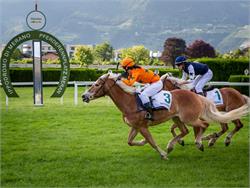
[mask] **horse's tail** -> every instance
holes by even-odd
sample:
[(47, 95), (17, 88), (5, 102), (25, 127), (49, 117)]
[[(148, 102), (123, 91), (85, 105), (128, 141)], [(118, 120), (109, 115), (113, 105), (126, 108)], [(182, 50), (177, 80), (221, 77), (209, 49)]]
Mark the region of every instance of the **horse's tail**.
[(246, 96), (247, 95), (242, 95), (244, 99), (245, 100), (247, 105), (248, 105), (248, 108), (250, 108), (250, 97)]
[(214, 103), (203, 97), (202, 97), (204, 104), (205, 102), (205, 107), (203, 112), (202, 114), (202, 118), (208, 122), (214, 122), (227, 123), (231, 121), (236, 119), (240, 119), (243, 116), (248, 114), (249, 112), (249, 105), (247, 104), (244, 105), (239, 108), (238, 108), (226, 113), (222, 112), (219, 112)]

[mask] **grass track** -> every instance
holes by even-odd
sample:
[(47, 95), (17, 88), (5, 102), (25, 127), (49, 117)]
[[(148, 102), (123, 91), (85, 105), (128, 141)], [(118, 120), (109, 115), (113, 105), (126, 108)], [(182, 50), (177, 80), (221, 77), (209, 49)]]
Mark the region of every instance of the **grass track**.
[[(212, 148), (205, 147), (205, 152), (198, 151), (193, 143), (193, 134), (190, 128), (190, 134), (185, 137), (185, 147), (177, 145), (167, 161), (162, 161), (157, 153), (148, 145), (141, 147), (131, 147), (127, 145), (128, 126), (123, 123), (120, 113), (108, 98), (103, 98), (88, 104), (82, 104), (79, 97), (79, 106), (73, 106), (73, 88), (68, 88), (64, 97), (64, 104), (61, 105), (59, 99), (53, 99), (49, 98), (54, 88), (47, 87), (43, 89), (45, 94), (44, 107), (32, 107), (32, 88), (16, 88), (22, 98), (16, 99), (10, 99), (8, 108), (5, 107), (5, 95), (1, 89), (1, 187), (122, 187), (197, 187), (249, 187), (249, 121), (247, 117), (243, 119), (244, 127), (234, 138), (230, 146), (226, 148), (223, 143), (225, 136)], [(164, 148), (171, 137), (170, 130), (171, 121), (160, 126), (152, 127), (150, 130), (159, 146)], [(207, 132), (213, 132), (220, 129), (217, 124), (212, 124)], [(230, 131), (235, 126), (230, 124)]]

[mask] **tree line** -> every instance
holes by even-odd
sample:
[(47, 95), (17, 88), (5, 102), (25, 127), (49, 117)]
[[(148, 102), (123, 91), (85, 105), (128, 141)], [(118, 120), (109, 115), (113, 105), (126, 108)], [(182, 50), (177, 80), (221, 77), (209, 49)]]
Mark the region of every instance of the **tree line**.
[[(245, 58), (249, 59), (250, 53), (250, 48), (242, 49), (237, 49), (233, 51), (227, 53), (221, 54), (215, 50), (215, 48), (210, 44), (202, 40), (196, 40), (187, 46), (185, 40), (179, 38), (173, 37), (165, 40), (164, 45), (164, 49), (162, 53), (161, 57), (150, 57), (150, 50), (142, 45), (137, 45), (127, 48), (115, 50), (109, 42), (105, 42), (96, 45), (92, 47), (85, 45), (81, 45), (76, 48), (72, 57), (70, 61), (73, 64), (80, 64), (80, 66), (87, 66), (91, 64), (114, 64), (121, 59), (128, 56), (133, 58), (138, 64), (147, 65), (171, 65), (175, 68), (174, 62), (177, 56), (184, 55), (191, 59), (204, 57), (215, 58), (215, 57), (222, 58), (230, 59)], [(23, 57), (19, 49), (16, 49), (11, 58), (15, 60), (19, 60)], [(59, 63), (58, 61), (48, 63)]]

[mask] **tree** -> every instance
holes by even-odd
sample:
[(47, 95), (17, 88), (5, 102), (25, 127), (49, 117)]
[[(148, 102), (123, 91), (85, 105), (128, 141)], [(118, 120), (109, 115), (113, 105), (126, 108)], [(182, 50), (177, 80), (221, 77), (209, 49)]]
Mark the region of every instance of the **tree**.
[(192, 44), (187, 47), (187, 55), (192, 58), (210, 57), (215, 57), (216, 55), (216, 53), (214, 47), (213, 47), (208, 43), (207, 43), (202, 40), (195, 40)]
[(121, 55), (122, 59), (126, 57), (130, 57), (134, 59), (136, 63), (143, 64), (148, 64), (150, 59), (149, 56), (149, 50), (147, 49), (142, 45), (137, 45), (139, 46), (134, 46), (130, 48), (122, 49), (121, 51)]
[(91, 48), (87, 46), (79, 46), (75, 48), (74, 56), (75, 60), (79, 62), (80, 64), (80, 66), (86, 65), (87, 66), (93, 63), (94, 58), (92, 52)]
[(12, 54), (11, 57), (11, 59), (18, 60), (20, 60), (22, 58), (22, 54), (19, 48), (16, 48)]
[(113, 47), (107, 42), (105, 42), (101, 44), (95, 46), (94, 51), (94, 55), (95, 59), (99, 60), (97, 61), (102, 61), (102, 62), (106, 61), (110, 61), (113, 57)]
[(186, 42), (182, 39), (181, 38), (177, 38), (173, 37), (174, 38), (169, 38), (165, 41), (164, 46), (164, 50), (163, 50), (161, 58), (160, 58), (165, 64), (166, 65), (170, 63), (175, 69), (175, 64), (174, 64), (176, 57), (181, 56), (179, 55), (184, 55), (185, 53), (186, 46)]

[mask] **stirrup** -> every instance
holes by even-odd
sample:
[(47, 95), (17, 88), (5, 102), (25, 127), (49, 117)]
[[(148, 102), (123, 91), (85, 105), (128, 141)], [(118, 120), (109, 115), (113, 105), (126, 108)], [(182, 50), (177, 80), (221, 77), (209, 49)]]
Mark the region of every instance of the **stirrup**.
[(153, 117), (151, 113), (150, 112), (146, 112), (145, 117), (146, 118), (144, 119), (153, 120)]
[(197, 94), (205, 97), (205, 96), (204, 92), (198, 92)]

